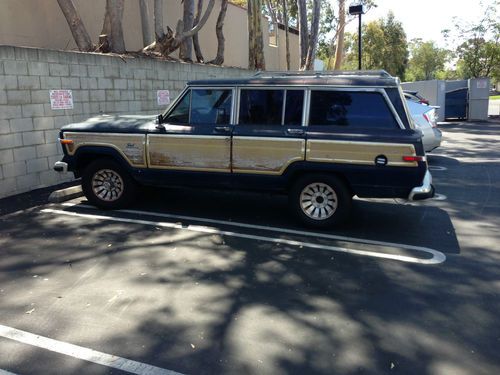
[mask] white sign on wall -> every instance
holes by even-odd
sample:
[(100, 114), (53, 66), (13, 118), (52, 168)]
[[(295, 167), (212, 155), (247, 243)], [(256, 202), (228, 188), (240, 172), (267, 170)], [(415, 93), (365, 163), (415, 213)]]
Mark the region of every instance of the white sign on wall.
[(60, 89), (62, 90), (50, 90), (49, 93), (50, 97), (51, 109), (56, 110), (69, 109), (73, 109), (73, 103), (72, 90), (66, 90)]
[(160, 106), (164, 106), (170, 104), (170, 95), (169, 90), (157, 90), (157, 104)]

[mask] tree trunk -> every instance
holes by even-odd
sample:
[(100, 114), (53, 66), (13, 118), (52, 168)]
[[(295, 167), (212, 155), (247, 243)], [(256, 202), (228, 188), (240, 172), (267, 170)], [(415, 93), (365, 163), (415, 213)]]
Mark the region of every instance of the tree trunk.
[(141, 20), (141, 24), (143, 40), (143, 46), (146, 46), (150, 44), (154, 41), (152, 37), (149, 24), (150, 20), (148, 4), (146, 0), (139, 0), (139, 4)]
[(164, 37), (163, 18), (163, 0), (154, 0), (154, 23), (155, 37), (155, 41), (158, 41)]
[(215, 0), (210, 0), (204, 13), (198, 24), (194, 25), (190, 30), (184, 32), (184, 24), (183, 20), (179, 20), (177, 25), (175, 35), (171, 29), (167, 27), (167, 31), (166, 35), (162, 30), (162, 35), (157, 35), (157, 39), (155, 43), (145, 48), (144, 50), (154, 49), (158, 51), (163, 55), (166, 56), (178, 49), (183, 41), (187, 38), (191, 39), (206, 23), (214, 6)]
[(210, 62), (217, 65), (221, 65), (224, 63), (225, 43), (225, 38), (223, 32), (224, 22), (227, 10), (228, 0), (222, 0), (221, 5), (220, 11), (218, 17), (216, 25), (216, 34), (218, 43), (217, 54), (214, 60)]
[(309, 36), (308, 47), (306, 60), (306, 64), (305, 68), (308, 70), (313, 70), (318, 40), (319, 28), (320, 10), (321, 4), (321, 0), (314, 0), (313, 5), (313, 12), (312, 17), (311, 28)]
[(126, 53), (125, 44), (123, 34), (122, 21), (123, 17), (124, 5), (124, 0), (107, 0), (106, 12), (109, 14), (110, 31), (109, 36), (110, 51), (117, 53)]
[[(268, 11), (271, 16), (271, 20), (275, 34), (275, 41), (277, 47), (278, 45), (278, 27), (277, 14), (276, 10), (272, 5), (270, 0), (266, 0), (266, 5), (268, 9)], [(278, 51), (278, 58), (279, 56), (279, 49)]]
[(108, 53), (111, 51), (110, 40), (111, 27), (110, 20), (110, 16), (108, 10), (108, 3), (106, 3), (105, 13), (102, 30), (99, 36), (99, 40), (98, 49), (99, 51), (104, 53)]
[(63, 13), (65, 17), (74, 39), (77, 46), (80, 51), (92, 51), (94, 48), (91, 41), (90, 37), (84, 25), (73, 4), (72, 0), (57, 0), (60, 8)]
[[(197, 62), (202, 63), (204, 62), (204, 58), (201, 50), (199, 42), (198, 33), (197, 33), (192, 37), (193, 41), (193, 45)], [(203, 0), (198, 0), (196, 14), (194, 20), (193, 25), (197, 25), (199, 22), (202, 12), (203, 4)]]
[(307, 16), (307, 11), (306, 0), (297, 0), (298, 12), (299, 39), (300, 59), (300, 70), (306, 69), (306, 62), (308, 50), (309, 35)]
[(344, 47), (344, 33), (346, 21), (345, 20), (346, 13), (345, 12), (345, 0), (339, 0), (339, 23), (338, 28), (336, 48), (335, 55), (335, 61), (334, 70), (340, 70), (343, 61)]
[(290, 62), (290, 51), (289, 32), (289, 28), (288, 9), (287, 0), (283, 0), (282, 4), (283, 10), (283, 21), (285, 28), (285, 38), (286, 58), (286, 62), (287, 70), (290, 70), (291, 63)]
[[(183, 15), (182, 26), (183, 24), (182, 33), (187, 32), (193, 28), (194, 18), (194, 0), (183, 0)], [(192, 61), (192, 38), (183, 38), (181, 42), (179, 57), (185, 61)]]
[(261, 16), (261, 11), (262, 5), (261, 0), (248, 0), (247, 10), (248, 20), (249, 42), (249, 69), (254, 70), (265, 70), (265, 62), (263, 48), (263, 40)]
[(123, 35), (122, 23), (124, 7), (124, 0), (106, 0), (106, 8), (102, 31), (99, 37), (99, 50), (102, 52), (108, 52), (125, 53), (125, 45)]

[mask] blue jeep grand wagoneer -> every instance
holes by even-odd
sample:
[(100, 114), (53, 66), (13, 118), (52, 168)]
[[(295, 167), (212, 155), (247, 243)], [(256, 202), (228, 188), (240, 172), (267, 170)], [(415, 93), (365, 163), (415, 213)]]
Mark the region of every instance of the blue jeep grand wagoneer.
[(358, 71), (354, 72), (264, 72), (248, 78), (191, 81), (165, 112), (156, 117), (134, 116), (102, 116), (61, 128), (60, 139), (64, 152), (64, 159), (55, 165), (56, 171), (71, 171), (78, 177), (82, 177), (82, 186), (87, 199), (96, 206), (109, 209), (123, 207), (133, 199), (139, 185), (184, 186), (229, 189), (249, 189), (281, 192), (288, 195), (291, 209), (298, 219), (307, 225), (323, 227), (341, 222), (350, 211), (352, 197), (390, 197), (417, 200), (432, 197), (434, 193), (420, 134), (413, 126), (398, 80), (383, 71)]

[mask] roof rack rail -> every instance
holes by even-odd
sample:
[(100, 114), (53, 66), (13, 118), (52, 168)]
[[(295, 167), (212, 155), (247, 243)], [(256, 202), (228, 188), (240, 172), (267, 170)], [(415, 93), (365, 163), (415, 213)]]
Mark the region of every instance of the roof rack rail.
[(270, 77), (268, 78), (282, 77), (305, 76), (309, 77), (318, 76), (316, 77), (327, 76), (367, 76), (383, 78), (393, 78), (387, 71), (383, 70), (350, 70), (348, 71), (334, 70), (332, 71), (259, 71), (254, 74), (255, 77)]

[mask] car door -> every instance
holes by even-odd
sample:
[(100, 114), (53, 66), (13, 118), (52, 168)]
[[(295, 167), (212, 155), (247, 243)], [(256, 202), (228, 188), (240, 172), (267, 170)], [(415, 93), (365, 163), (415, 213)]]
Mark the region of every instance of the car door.
[(154, 134), (149, 134), (147, 139), (148, 159), (149, 168), (179, 171), (206, 172), (231, 172), (231, 133), (233, 128), (230, 124), (234, 97), (232, 88), (216, 88), (194, 87), (185, 91), (181, 98), (165, 116), (162, 122), (163, 128)]
[(305, 93), (303, 89), (265, 88), (241, 88), (239, 92), (238, 121), (233, 132), (232, 155), (232, 172), (236, 174), (281, 175), (291, 163), (305, 159), (305, 132), (302, 124), (304, 100)]

